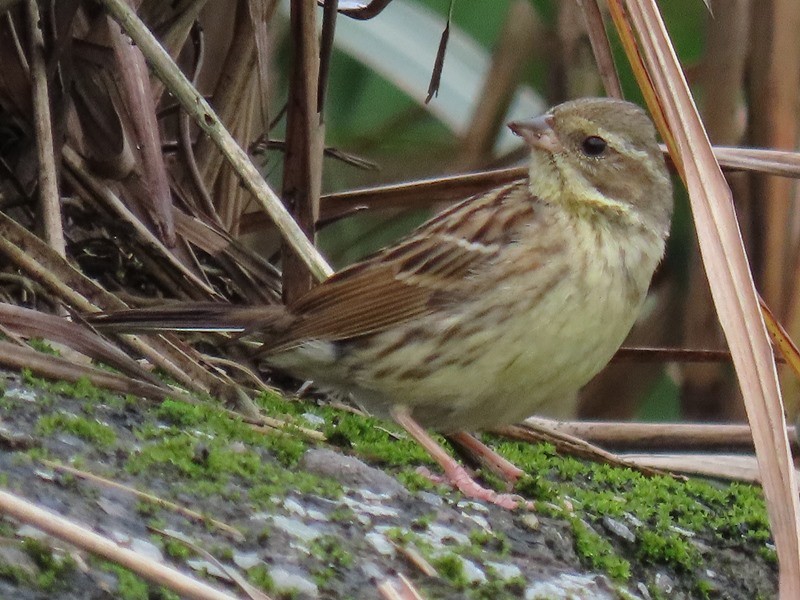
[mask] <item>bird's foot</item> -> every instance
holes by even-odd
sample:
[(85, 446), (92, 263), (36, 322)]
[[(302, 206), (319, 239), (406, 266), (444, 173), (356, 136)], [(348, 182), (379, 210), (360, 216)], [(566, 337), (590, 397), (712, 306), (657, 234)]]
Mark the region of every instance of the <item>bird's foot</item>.
[(467, 498), (494, 504), (508, 510), (514, 510), (520, 508), (528, 510), (535, 510), (535, 504), (515, 494), (500, 493), (485, 487), (476, 482), (462, 466), (454, 462), (452, 466), (445, 467), (445, 475), (441, 476), (434, 474), (424, 467), (419, 467), (416, 471), (435, 483), (450, 485), (458, 490)]
[(473, 435), (464, 431), (459, 431), (445, 436), (453, 443), (461, 446), (475, 455), (481, 463), (493, 473), (513, 486), (525, 472), (490, 448)]

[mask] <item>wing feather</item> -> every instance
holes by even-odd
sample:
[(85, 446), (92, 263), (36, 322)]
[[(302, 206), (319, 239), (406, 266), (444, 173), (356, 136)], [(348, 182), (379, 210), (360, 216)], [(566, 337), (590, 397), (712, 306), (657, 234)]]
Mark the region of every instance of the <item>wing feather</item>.
[(518, 181), (455, 205), (424, 224), (402, 242), (338, 273), (310, 291), (289, 308), (298, 318), (287, 334), (275, 342), (272, 351), (286, 349), (310, 339), (343, 340), (371, 334), (430, 313), (443, 302), (453, 301), (461, 294), (468, 293), (471, 276), (494, 261), (503, 245), (513, 242), (523, 228), (534, 220), (535, 200), (529, 193), (526, 181)]

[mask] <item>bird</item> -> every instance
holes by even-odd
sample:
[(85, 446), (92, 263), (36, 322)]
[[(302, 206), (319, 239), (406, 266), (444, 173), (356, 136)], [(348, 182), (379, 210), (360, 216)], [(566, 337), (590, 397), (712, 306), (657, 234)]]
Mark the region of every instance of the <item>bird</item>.
[(256, 352), (268, 365), (325, 389), (347, 394), (372, 413), (394, 419), (433, 455), (448, 479), (465, 495), (509, 508), (520, 506), (518, 497), (483, 487), (427, 434), (429, 429), (442, 432), (479, 451), (490, 451), (490, 463), (512, 480), (522, 473), (468, 433), (517, 422), (535, 414), (556, 417), (572, 414), (578, 390), (603, 368), (619, 348), (639, 315), (655, 269), (663, 257), (673, 209), (672, 184), (652, 121), (640, 106), (617, 98), (584, 98), (561, 103), (538, 117), (510, 122), (508, 126), (530, 150), (528, 176), (473, 196), (442, 210), (401, 240), (332, 275), (287, 306), (238, 306), (220, 303), (188, 303), (102, 314), (89, 318), (93, 325), (115, 331), (222, 330), (243, 332), (259, 342)]

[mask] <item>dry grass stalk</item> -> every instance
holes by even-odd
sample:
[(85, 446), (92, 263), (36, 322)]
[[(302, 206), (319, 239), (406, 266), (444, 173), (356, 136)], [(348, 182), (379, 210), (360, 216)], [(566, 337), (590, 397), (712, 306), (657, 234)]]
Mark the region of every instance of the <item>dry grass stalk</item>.
[[(527, 422), (534, 423), (543, 430), (550, 430), (570, 435), (605, 448), (621, 452), (636, 450), (663, 451), (690, 451), (730, 449), (753, 450), (753, 441), (749, 426), (745, 424), (656, 423), (585, 421), (551, 421), (546, 419), (530, 418)], [(787, 436), (791, 439), (794, 450), (799, 450), (794, 426), (787, 428)]]
[(511, 439), (533, 443), (548, 443), (553, 445), (558, 453), (578, 457), (596, 462), (624, 468), (633, 468), (647, 475), (669, 475), (663, 471), (639, 467), (627, 461), (623, 458), (568, 433), (552, 429), (549, 425), (541, 426), (535, 419), (516, 426), (506, 426), (494, 429), (493, 432)]
[(577, 4), (581, 9), (599, 74), (603, 82), (607, 95), (616, 98), (624, 98), (618, 74), (607, 35), (602, 14), (597, 0), (578, 0)]
[(148, 493), (130, 487), (89, 472), (80, 470), (70, 466), (44, 459), (39, 459), (42, 464), (56, 471), (69, 474), (96, 485), (129, 493), (138, 498), (179, 514), (189, 519), (209, 524), (237, 541), (244, 541), (244, 536), (239, 530), (225, 523), (192, 510), (186, 507)]
[(708, 453), (696, 454), (691, 453), (683, 454), (660, 454), (626, 454), (620, 455), (626, 460), (641, 467), (661, 469), (697, 476), (736, 481), (754, 484), (762, 484), (762, 471), (757, 460), (753, 455), (731, 454), (712, 454)]
[(84, 527), (56, 514), (38, 507), (13, 494), (0, 490), (0, 512), (19, 521), (30, 525), (86, 551), (116, 563), (136, 573), (146, 580), (163, 586), (184, 597), (196, 600), (235, 600), (235, 596), (216, 589), (205, 583), (120, 546), (109, 539), (101, 536)]
[(45, 238), (50, 246), (63, 257), (66, 253), (66, 246), (61, 218), (60, 197), (55, 159), (56, 154), (52, 128), (52, 121), (50, 109), (50, 99), (44, 54), (45, 48), (37, 0), (26, 0), (31, 48), (30, 47), (30, 72), (31, 76), (35, 130), (37, 146), (39, 193), (41, 214)]
[[(782, 150), (795, 148), (800, 131), (798, 122), (800, 99), (800, 50), (797, 44), (796, 32), (800, 19), (800, 5), (790, 0), (777, 0), (753, 4), (751, 44), (748, 69), (749, 141), (754, 144)], [(758, 177), (752, 180), (752, 198), (768, 202), (758, 213), (761, 226), (756, 230), (754, 270), (765, 300), (782, 317), (787, 315), (788, 292), (794, 304), (798, 303), (797, 284), (785, 285), (786, 273), (790, 271), (795, 259), (789, 254), (795, 249), (798, 220), (794, 206), (792, 182), (779, 179)]]
[(378, 587), (378, 591), (384, 600), (425, 600), (421, 594), (404, 574), (398, 573), (396, 577), (382, 582)]
[[(744, 83), (744, 71), (749, 30), (749, 0), (739, 0), (728, 3), (725, 10), (708, 20), (707, 33), (707, 49), (695, 82), (706, 91), (701, 107), (704, 125), (711, 141), (717, 144), (734, 145), (740, 143), (743, 135), (743, 121), (732, 117), (743, 112), (741, 91)], [(700, 421), (713, 420), (745, 420), (744, 406), (735, 384), (724, 365), (687, 364), (682, 366), (681, 408), (687, 419)], [(713, 305), (706, 275), (696, 245), (692, 244), (690, 253), (688, 290), (685, 295), (682, 344), (686, 347), (702, 347), (722, 342), (722, 335)], [(748, 223), (752, 208), (742, 196), (744, 177), (728, 176), (731, 186), (737, 181), (740, 185), (734, 191), (740, 223)]]
[(154, 70), (184, 107), (214, 142), (242, 179), (244, 184), (253, 195), (262, 209), (267, 212), (286, 240), (304, 261), (314, 277), (321, 280), (333, 272), (287, 212), (280, 200), (264, 181), (255, 165), (227, 131), (209, 104), (190, 83), (160, 44), (136, 15), (122, 0), (102, 0), (102, 4), (140, 48)]
[[(315, 0), (292, 0), (290, 4), (290, 35), (295, 42), (289, 77), (289, 93), (287, 112), (286, 146), (282, 190), (282, 197), (291, 208), (293, 216), (301, 229), (311, 240), (315, 240), (315, 230), (318, 217), (322, 178), (322, 158), (324, 142), (324, 128), (323, 115), (318, 109), (320, 91), (318, 87), (320, 60), (320, 48), (316, 20), (317, 5)], [(282, 252), (283, 274), (283, 298), (287, 303), (297, 298), (309, 290), (313, 283), (310, 272), (304, 267), (302, 258), (292, 248), (287, 239)]]
[(206, 550), (194, 543), (185, 536), (176, 532), (163, 530), (156, 527), (149, 527), (150, 530), (160, 535), (180, 542), (188, 547), (218, 569), (224, 576), (228, 578), (251, 600), (271, 600), (271, 597), (259, 590), (249, 583), (236, 569), (222, 563)]

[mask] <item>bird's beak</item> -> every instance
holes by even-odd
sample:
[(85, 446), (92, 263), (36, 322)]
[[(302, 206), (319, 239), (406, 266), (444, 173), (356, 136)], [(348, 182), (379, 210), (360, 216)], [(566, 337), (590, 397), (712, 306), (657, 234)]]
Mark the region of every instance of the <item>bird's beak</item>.
[(508, 125), (513, 133), (523, 138), (529, 146), (547, 151), (551, 153), (559, 152), (563, 149), (554, 129), (554, 118), (552, 114), (547, 114), (531, 119), (510, 122)]

